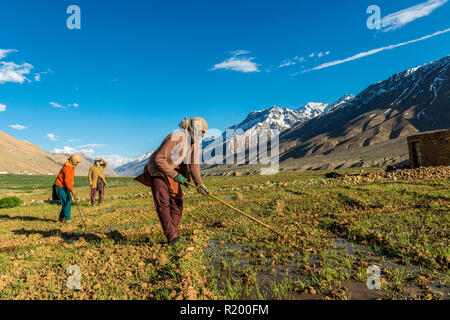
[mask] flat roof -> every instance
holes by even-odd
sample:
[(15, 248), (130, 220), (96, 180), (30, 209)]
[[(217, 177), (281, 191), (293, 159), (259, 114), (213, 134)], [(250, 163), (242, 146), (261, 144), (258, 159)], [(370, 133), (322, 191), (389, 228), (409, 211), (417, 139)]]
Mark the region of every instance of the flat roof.
[(433, 131), (425, 132), (410, 136), (407, 137), (408, 140), (413, 139), (422, 138), (420, 137), (431, 135), (439, 135), (449, 133), (450, 135), (450, 129), (444, 129), (442, 130), (437, 130)]

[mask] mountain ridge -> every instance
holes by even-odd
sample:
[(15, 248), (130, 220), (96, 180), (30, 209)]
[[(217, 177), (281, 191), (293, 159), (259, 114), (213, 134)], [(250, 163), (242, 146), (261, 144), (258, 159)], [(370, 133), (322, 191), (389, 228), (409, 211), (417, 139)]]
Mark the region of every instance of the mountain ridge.
[[(62, 154), (56, 154), (45, 151), (42, 147), (33, 144), (26, 140), (19, 140), (10, 135), (0, 130), (0, 172), (6, 172), (15, 174), (20, 173), (25, 173), (45, 175), (51, 174), (54, 175), (58, 174), (62, 166), (70, 155)], [(81, 153), (83, 160), (75, 171), (77, 176), (87, 176), (89, 169), (93, 164), (93, 159)], [(107, 167), (104, 172), (108, 176), (119, 176), (115, 171)]]
[(438, 60), (393, 75), (387, 79), (379, 82), (368, 87), (355, 97), (347, 101), (325, 113), (307, 122), (290, 129), (280, 135), (281, 162), (288, 159), (342, 151), (353, 150), (400, 137), (405, 137), (415, 133), (448, 128), (450, 123), (450, 114), (449, 110), (450, 92), (449, 71), (450, 55)]

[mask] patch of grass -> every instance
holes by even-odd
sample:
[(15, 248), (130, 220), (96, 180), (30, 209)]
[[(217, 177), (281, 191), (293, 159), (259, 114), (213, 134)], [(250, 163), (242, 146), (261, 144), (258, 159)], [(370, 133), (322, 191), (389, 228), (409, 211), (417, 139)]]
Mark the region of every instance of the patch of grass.
[(13, 208), (20, 206), (23, 202), (20, 198), (16, 197), (12, 196), (14, 197), (7, 197), (0, 199), (0, 209)]

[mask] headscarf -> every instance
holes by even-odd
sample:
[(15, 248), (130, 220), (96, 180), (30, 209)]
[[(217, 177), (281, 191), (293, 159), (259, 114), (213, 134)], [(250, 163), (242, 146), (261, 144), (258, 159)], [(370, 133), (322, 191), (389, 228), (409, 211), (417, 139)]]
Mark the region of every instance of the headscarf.
[(205, 119), (200, 117), (195, 117), (197, 118), (189, 119), (188, 117), (184, 117), (186, 118), (180, 123), (179, 127), (182, 129), (187, 131), (190, 135), (192, 139), (191, 138), (191, 143), (195, 143), (193, 142), (201, 139), (201, 136), (200, 131), (208, 132), (208, 125)]
[(71, 166), (75, 168), (82, 160), (81, 156), (78, 154), (74, 154), (70, 156), (66, 162), (65, 165), (67, 165)]

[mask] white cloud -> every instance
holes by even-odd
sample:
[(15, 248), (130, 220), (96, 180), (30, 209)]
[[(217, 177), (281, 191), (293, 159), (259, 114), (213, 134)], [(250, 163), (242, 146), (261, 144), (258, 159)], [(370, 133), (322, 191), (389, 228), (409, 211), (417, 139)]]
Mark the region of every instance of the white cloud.
[(57, 141), (55, 134), (49, 133), (45, 136), (45, 137), (50, 140), (53, 141)]
[(112, 154), (112, 155), (99, 156), (104, 159), (108, 162), (108, 166), (109, 166), (114, 169), (122, 165), (131, 161), (136, 160), (130, 158), (121, 156), (116, 154)]
[(80, 149), (80, 152), (85, 154), (86, 155), (90, 156), (88, 157), (93, 157), (95, 153), (95, 150), (93, 149)]
[(102, 148), (107, 146), (103, 144), (87, 144), (85, 145), (80, 146), (76, 147), (81, 149), (84, 148)]
[(73, 143), (76, 142), (80, 141), (80, 139), (68, 139), (68, 141)]
[(321, 58), (325, 56), (330, 54), (330, 51), (325, 51), (327, 52), (321, 52), (316, 56), (319, 58)]
[(6, 111), (6, 105), (2, 104), (0, 104), (0, 112), (2, 112)]
[(308, 70), (308, 71), (324, 69), (333, 66), (341, 64), (359, 59), (384, 51), (389, 50), (410, 44), (422, 41), (445, 33), (450, 32), (450, 27), (448, 29), (436, 32), (432, 34), (416, 39), (409, 41), (380, 48), (371, 50), (369, 51), (360, 53), (345, 59), (339, 60), (334, 61), (322, 64), (312, 69)]
[(252, 52), (245, 50), (235, 50), (237, 51), (232, 51), (231, 53), (233, 56), (244, 55), (250, 54)]
[(75, 107), (75, 108), (79, 107), (79, 104), (75, 103), (71, 104), (69, 104), (66, 106), (60, 104), (55, 102), (50, 102), (50, 106), (51, 104), (54, 108), (65, 109), (66, 109), (70, 107)]
[(30, 73), (33, 68), (32, 64), (26, 63), (19, 65), (13, 62), (0, 62), (0, 85), (7, 82), (18, 83), (22, 84), (24, 82), (30, 80), (26, 76)]
[(315, 55), (315, 53), (312, 53), (308, 56), (311, 58), (313, 58)]
[(47, 70), (49, 71), (40, 72), (35, 74), (34, 77), (34, 78), (36, 82), (40, 82), (41, 81), (41, 77), (42, 75), (46, 75), (50, 73), (52, 73), (54, 72), (50, 69)]
[(17, 52), (17, 50), (13, 49), (0, 49), (0, 60), (4, 58), (11, 52)]
[(53, 153), (66, 154), (82, 153), (90, 157), (94, 156), (95, 152), (95, 150), (93, 149), (84, 149), (74, 148), (69, 146), (65, 146), (61, 149), (62, 148), (56, 148), (52, 151)]
[(291, 66), (305, 61), (305, 59), (304, 57), (300, 57), (296, 56), (296, 57), (289, 59), (284, 60), (278, 67), (278, 68), (282, 68)]
[(50, 106), (51, 105), (55, 108), (66, 109), (68, 108), (58, 103), (52, 102), (50, 102)]
[(429, 0), (419, 4), (403, 10), (390, 14), (386, 16), (382, 19), (382, 28), (384, 32), (398, 29), (415, 20), (429, 15), (434, 11), (449, 1), (447, 0)]
[[(53, 153), (63, 154), (67, 154), (82, 153), (92, 158), (96, 157), (95, 155), (96, 151), (92, 148), (83, 148), (83, 146), (75, 148), (69, 146), (65, 146), (62, 148), (57, 148), (53, 149)], [(130, 158), (121, 156), (116, 154), (110, 155), (104, 155), (98, 156), (104, 159), (108, 162), (108, 166), (114, 169), (115, 168), (120, 166), (128, 162), (136, 160)]]
[(210, 71), (219, 70), (230, 70), (234, 71), (247, 73), (256, 72), (260, 72), (257, 64), (251, 60), (256, 59), (252, 57), (251, 58), (247, 57), (240, 57), (243, 55), (249, 54), (250, 52), (243, 50), (232, 51), (233, 56), (220, 63), (215, 65)]
[(19, 124), (14, 124), (16, 125), (10, 125), (9, 127), (14, 129), (17, 130), (24, 130), (28, 128), (24, 126)]
[[(98, 148), (106, 147), (106, 145), (102, 144), (88, 144), (76, 147), (65, 146), (62, 148), (55, 148), (52, 153), (63, 153), (65, 154), (82, 153), (90, 157), (94, 157), (96, 153), (95, 149)], [(73, 141), (77, 141), (77, 139), (70, 139)]]
[[(29, 63), (17, 64), (14, 62), (0, 61), (0, 85), (8, 82), (15, 83), (19, 83), (21, 84), (26, 81), (31, 81), (25, 76), (31, 73), (31, 71), (34, 67)], [(18, 50), (12, 49), (0, 49), (0, 60), (6, 57), (9, 53), (14, 52), (18, 52)]]
[(79, 151), (74, 148), (67, 146), (65, 146), (61, 149), (56, 148), (51, 152), (55, 153), (64, 154), (73, 154), (79, 152)]

